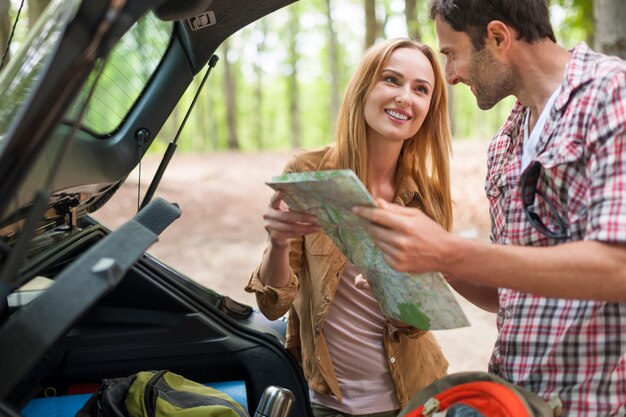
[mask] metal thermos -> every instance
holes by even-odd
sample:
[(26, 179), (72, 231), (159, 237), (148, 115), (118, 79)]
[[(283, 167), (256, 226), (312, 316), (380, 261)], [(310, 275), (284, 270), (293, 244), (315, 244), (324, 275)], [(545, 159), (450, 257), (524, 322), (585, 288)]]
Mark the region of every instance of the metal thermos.
[(268, 386), (263, 393), (253, 417), (288, 417), (294, 402), (294, 394), (288, 389), (276, 386)]

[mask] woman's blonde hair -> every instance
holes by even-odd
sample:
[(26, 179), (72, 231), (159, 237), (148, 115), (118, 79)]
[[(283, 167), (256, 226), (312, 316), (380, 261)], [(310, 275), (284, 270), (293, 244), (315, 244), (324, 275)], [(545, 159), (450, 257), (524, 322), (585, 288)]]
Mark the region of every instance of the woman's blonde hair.
[(370, 169), (366, 138), (366, 124), (364, 114), (365, 101), (368, 95), (380, 78), (383, 68), (393, 52), (401, 48), (415, 49), (423, 53), (432, 65), (435, 80), (429, 109), (422, 125), (414, 137), (407, 139), (403, 144), (398, 164), (396, 191), (405, 176), (411, 176), (417, 184), (423, 211), (449, 231), (452, 225), (452, 201), (450, 191), (449, 156), (451, 151), (451, 135), (448, 114), (447, 89), (441, 66), (434, 51), (428, 46), (407, 38), (399, 38), (379, 42), (368, 49), (347, 87), (337, 120), (335, 146), (329, 156), (331, 164), (338, 169), (352, 169), (369, 188), (370, 181)]

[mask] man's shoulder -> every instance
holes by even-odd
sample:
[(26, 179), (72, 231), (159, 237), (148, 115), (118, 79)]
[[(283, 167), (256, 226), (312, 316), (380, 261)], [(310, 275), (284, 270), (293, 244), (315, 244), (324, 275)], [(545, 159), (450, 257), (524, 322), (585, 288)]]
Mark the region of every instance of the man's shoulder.
[(599, 90), (604, 91), (604, 95), (603, 104), (611, 108), (617, 106), (623, 110), (617, 112), (621, 115), (621, 119), (624, 120), (624, 111), (626, 108), (626, 103), (623, 98), (626, 97), (626, 61), (615, 57), (606, 56), (603, 60), (602, 64), (598, 69), (598, 73), (596, 76), (596, 85)]
[(582, 84), (588, 84), (588, 88), (597, 88), (603, 90), (611, 85), (618, 88), (626, 88), (626, 60), (619, 57), (605, 54), (594, 51), (585, 44), (582, 44), (575, 48), (573, 59), (575, 61), (571, 68), (575, 78), (578, 69)]
[(600, 54), (595, 66), (595, 70), (593, 73), (593, 83), (599, 85), (607, 87), (611, 86), (614, 88), (626, 89), (626, 61), (618, 57)]
[(589, 69), (588, 81), (575, 93), (576, 100), (572, 102), (580, 104), (573, 107), (582, 114), (589, 116), (598, 121), (605, 128), (616, 123), (623, 124), (626, 120), (626, 103), (624, 99), (626, 95), (626, 61), (618, 57), (597, 53), (593, 68)]

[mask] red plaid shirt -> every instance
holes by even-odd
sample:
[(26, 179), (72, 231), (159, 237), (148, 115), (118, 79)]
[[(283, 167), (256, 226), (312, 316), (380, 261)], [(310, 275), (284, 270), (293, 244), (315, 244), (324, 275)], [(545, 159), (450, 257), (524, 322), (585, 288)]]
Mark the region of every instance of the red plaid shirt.
[[(561, 89), (544, 127), (533, 159), (543, 166), (537, 187), (554, 205), (557, 211), (568, 223), (572, 238), (557, 240), (544, 236), (529, 223), (524, 215), (519, 184), (525, 107), (517, 102), (504, 125), (491, 142), (488, 153), (488, 172), (485, 186), (490, 205), (492, 224), (492, 242), (499, 244), (533, 246), (552, 246), (568, 241), (585, 240), (626, 243), (626, 61), (592, 52), (584, 43), (575, 48), (567, 68)], [(490, 371), (527, 388), (547, 399), (558, 394), (564, 405), (566, 416), (626, 416), (626, 303), (611, 303), (545, 298), (507, 289), (499, 289), (498, 334), (490, 365)], [(556, 222), (543, 198), (536, 197), (532, 209), (550, 229), (554, 230)]]

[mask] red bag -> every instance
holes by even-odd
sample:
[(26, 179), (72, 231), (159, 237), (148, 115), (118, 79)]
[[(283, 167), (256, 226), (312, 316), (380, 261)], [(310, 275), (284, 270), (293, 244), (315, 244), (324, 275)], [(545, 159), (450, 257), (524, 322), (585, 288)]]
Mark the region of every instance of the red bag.
[(458, 416), (485, 417), (552, 417), (559, 416), (561, 412), (561, 407), (557, 397), (549, 403), (540, 398), (534, 393), (523, 388), (507, 382), (497, 376), (482, 372), (465, 372), (446, 376), (434, 382), (418, 393), (400, 413), (398, 417), (432, 417), (447, 416), (454, 417)]

